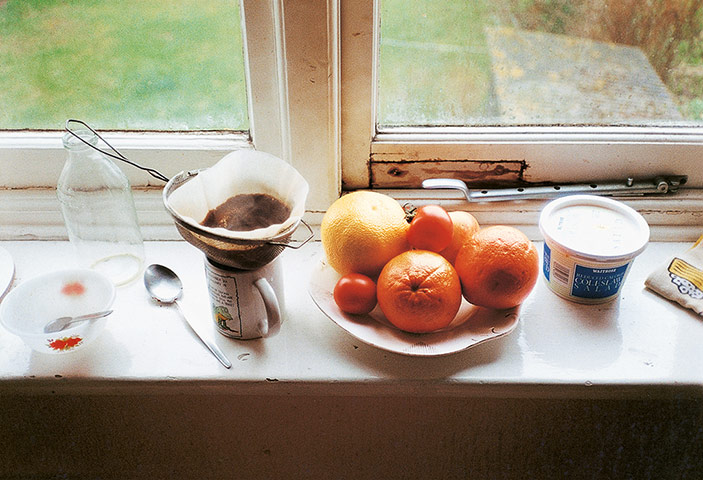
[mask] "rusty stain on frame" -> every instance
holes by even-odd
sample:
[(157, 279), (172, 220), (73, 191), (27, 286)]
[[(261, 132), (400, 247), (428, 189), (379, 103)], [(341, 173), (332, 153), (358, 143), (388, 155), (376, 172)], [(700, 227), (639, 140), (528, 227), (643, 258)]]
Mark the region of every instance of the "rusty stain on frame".
[(381, 160), (382, 155), (372, 155), (369, 164), (370, 188), (421, 188), (421, 181), (430, 178), (453, 178), (461, 180), (474, 187), (504, 186), (509, 185), (525, 184), (524, 174), (528, 167), (527, 161), (521, 160), (483, 160), (467, 159), (449, 160), (435, 159), (409, 160), (405, 159), (395, 160)]

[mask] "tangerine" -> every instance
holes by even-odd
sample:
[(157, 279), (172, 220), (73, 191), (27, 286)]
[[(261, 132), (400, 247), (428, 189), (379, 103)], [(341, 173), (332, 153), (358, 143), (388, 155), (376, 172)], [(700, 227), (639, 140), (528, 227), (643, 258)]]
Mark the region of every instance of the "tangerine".
[(378, 304), (388, 321), (401, 330), (417, 333), (431, 332), (448, 326), (457, 314), (462, 301), (461, 284), (456, 270), (446, 259), (437, 253), (424, 250), (411, 250), (400, 254), (389, 261), (382, 270), (377, 283), (377, 296)]
[(321, 225), (321, 240), (328, 264), (340, 274), (360, 273), (375, 279), (386, 263), (394, 257), (409, 248), (406, 238), (406, 232), (408, 228), (405, 212), (400, 204), (389, 196), (380, 193), (368, 191), (355, 191), (339, 198), (330, 206), (323, 217)]
[(518, 305), (529, 295), (537, 281), (539, 273), (539, 256), (535, 246), (524, 233), (514, 227), (499, 225), (481, 229), (460, 249), (455, 262), (455, 267), (460, 278), (464, 299), (475, 305), (498, 309), (510, 308)]
[(479, 223), (473, 215), (464, 211), (453, 211), (448, 213), (452, 221), (453, 229), (451, 243), (445, 249), (439, 252), (443, 256), (451, 263), (454, 264), (458, 253), (460, 249), (479, 229)]

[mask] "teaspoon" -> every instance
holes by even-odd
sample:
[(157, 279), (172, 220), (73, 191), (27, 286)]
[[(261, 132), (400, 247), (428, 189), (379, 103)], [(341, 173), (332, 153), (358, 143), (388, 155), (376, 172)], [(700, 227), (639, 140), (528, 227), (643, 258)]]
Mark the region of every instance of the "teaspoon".
[(66, 316), (60, 317), (49, 322), (44, 326), (43, 333), (53, 333), (61, 331), (75, 324), (76, 323), (93, 320), (105, 317), (113, 312), (113, 309), (79, 316)]
[(162, 265), (157, 264), (153, 264), (146, 268), (144, 275), (144, 283), (147, 290), (154, 299), (161, 303), (168, 304), (175, 304), (182, 317), (191, 329), (220, 362), (227, 368), (231, 368), (232, 364), (214, 343), (206, 339), (197, 332), (184, 314), (177, 299), (182, 295), (182, 282), (175, 272)]

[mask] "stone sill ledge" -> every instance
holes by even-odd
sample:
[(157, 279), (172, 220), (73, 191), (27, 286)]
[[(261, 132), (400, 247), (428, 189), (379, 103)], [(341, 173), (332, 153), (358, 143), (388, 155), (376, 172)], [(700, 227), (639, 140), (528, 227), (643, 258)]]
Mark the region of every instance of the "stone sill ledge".
[[(120, 289), (110, 322), (100, 338), (83, 350), (59, 356), (33, 353), (16, 337), (0, 328), (0, 392), (19, 394), (132, 394), (188, 392), (215, 392), (241, 395), (428, 396), (464, 396), (554, 398), (673, 398), (686, 397), (703, 398), (703, 319), (647, 290), (643, 283), (650, 270), (673, 254), (691, 246), (687, 243), (651, 243), (634, 265), (619, 299), (609, 304), (592, 306), (572, 304), (552, 294), (542, 280), (522, 306), (519, 326), (511, 334), (446, 357), (415, 358), (379, 350), (360, 341), (338, 327), (317, 308), (307, 292), (308, 277), (322, 255), (320, 242), (312, 242), (297, 250), (284, 251), (286, 319), (278, 336), (262, 340), (238, 341), (219, 335), (210, 323), (202, 253), (184, 242), (146, 242), (147, 263), (163, 263), (174, 269), (184, 281), (183, 311), (211, 335), (234, 364), (230, 371), (223, 368), (182, 323), (175, 309), (153, 304), (139, 280)], [(72, 252), (68, 242), (12, 241), (0, 243), (15, 259), (16, 283), (45, 271), (72, 266)]]

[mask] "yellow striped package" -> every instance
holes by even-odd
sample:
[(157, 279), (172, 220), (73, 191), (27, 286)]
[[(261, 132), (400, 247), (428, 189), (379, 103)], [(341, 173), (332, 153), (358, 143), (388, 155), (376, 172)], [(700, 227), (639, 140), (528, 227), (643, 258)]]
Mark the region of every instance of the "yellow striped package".
[(703, 315), (703, 237), (702, 235), (690, 249), (670, 259), (661, 267), (653, 272), (645, 281), (645, 285), (652, 290), (666, 298), (676, 302), (685, 307), (693, 310), (700, 315)]

